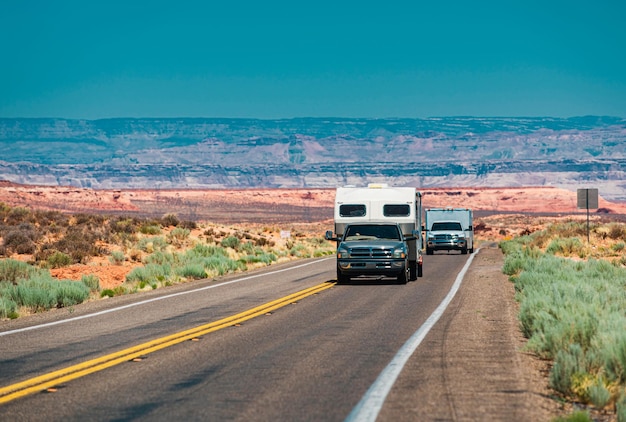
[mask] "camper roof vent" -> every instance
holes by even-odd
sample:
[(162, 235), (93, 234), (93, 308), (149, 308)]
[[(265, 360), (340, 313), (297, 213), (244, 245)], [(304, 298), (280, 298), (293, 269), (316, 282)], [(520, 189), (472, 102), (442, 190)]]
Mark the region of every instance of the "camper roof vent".
[(388, 184), (384, 183), (370, 183), (369, 185), (368, 183), (368, 188), (377, 189), (383, 188), (387, 188), (389, 187)]

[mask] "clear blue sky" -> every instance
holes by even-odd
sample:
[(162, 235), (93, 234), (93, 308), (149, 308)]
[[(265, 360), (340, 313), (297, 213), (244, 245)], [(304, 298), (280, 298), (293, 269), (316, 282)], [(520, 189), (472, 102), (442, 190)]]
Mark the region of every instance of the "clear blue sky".
[(325, 1), (229, 1), (7, 0), (0, 3), (0, 117), (58, 117), (91, 119), (113, 117), (242, 117), (265, 118), (323, 117), (539, 116), (567, 117), (592, 114), (626, 117), (626, 2), (619, 0), (434, 1)]

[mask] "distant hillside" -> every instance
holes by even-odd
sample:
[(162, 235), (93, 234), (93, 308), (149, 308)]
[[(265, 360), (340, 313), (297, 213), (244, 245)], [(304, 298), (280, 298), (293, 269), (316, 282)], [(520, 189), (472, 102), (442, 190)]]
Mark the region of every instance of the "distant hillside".
[(226, 188), (266, 187), (321, 188), (378, 182), (427, 188), (440, 187), (554, 186), (574, 190), (579, 187), (598, 187), (603, 198), (626, 201), (626, 119), (610, 117), (586, 116), (565, 119), (549, 118), (495, 118), (449, 117), (422, 119), (369, 119), (309, 118), (277, 120), (187, 118), (173, 119), (144, 118), (138, 119), (71, 120), (63, 119), (0, 119), (0, 178), (19, 183), (101, 188)]

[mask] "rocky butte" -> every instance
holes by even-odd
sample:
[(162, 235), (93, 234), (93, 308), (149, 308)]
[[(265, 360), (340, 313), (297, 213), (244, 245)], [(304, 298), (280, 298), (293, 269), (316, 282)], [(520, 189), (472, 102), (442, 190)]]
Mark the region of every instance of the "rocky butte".
[(598, 188), (603, 199), (626, 201), (626, 120), (614, 117), (585, 116), (568, 118), (509, 118), (447, 117), (419, 119), (300, 118), (276, 120), (207, 118), (125, 118), (94, 120), (0, 118), (0, 179), (20, 184), (100, 189), (231, 189), (264, 188), (332, 188), (348, 184), (362, 185), (368, 182), (382, 182), (398, 186), (416, 186), (421, 188), (550, 186), (573, 191), (582, 187)]

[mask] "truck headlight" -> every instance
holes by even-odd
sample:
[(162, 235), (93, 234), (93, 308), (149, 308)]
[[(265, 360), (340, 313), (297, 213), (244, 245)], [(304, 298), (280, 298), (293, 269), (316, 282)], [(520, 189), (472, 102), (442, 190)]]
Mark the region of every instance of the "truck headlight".
[(347, 249), (341, 247), (337, 249), (337, 258), (349, 258), (349, 253)]
[(393, 251), (393, 258), (402, 259), (404, 259), (406, 256), (406, 252), (404, 248), (398, 248)]

